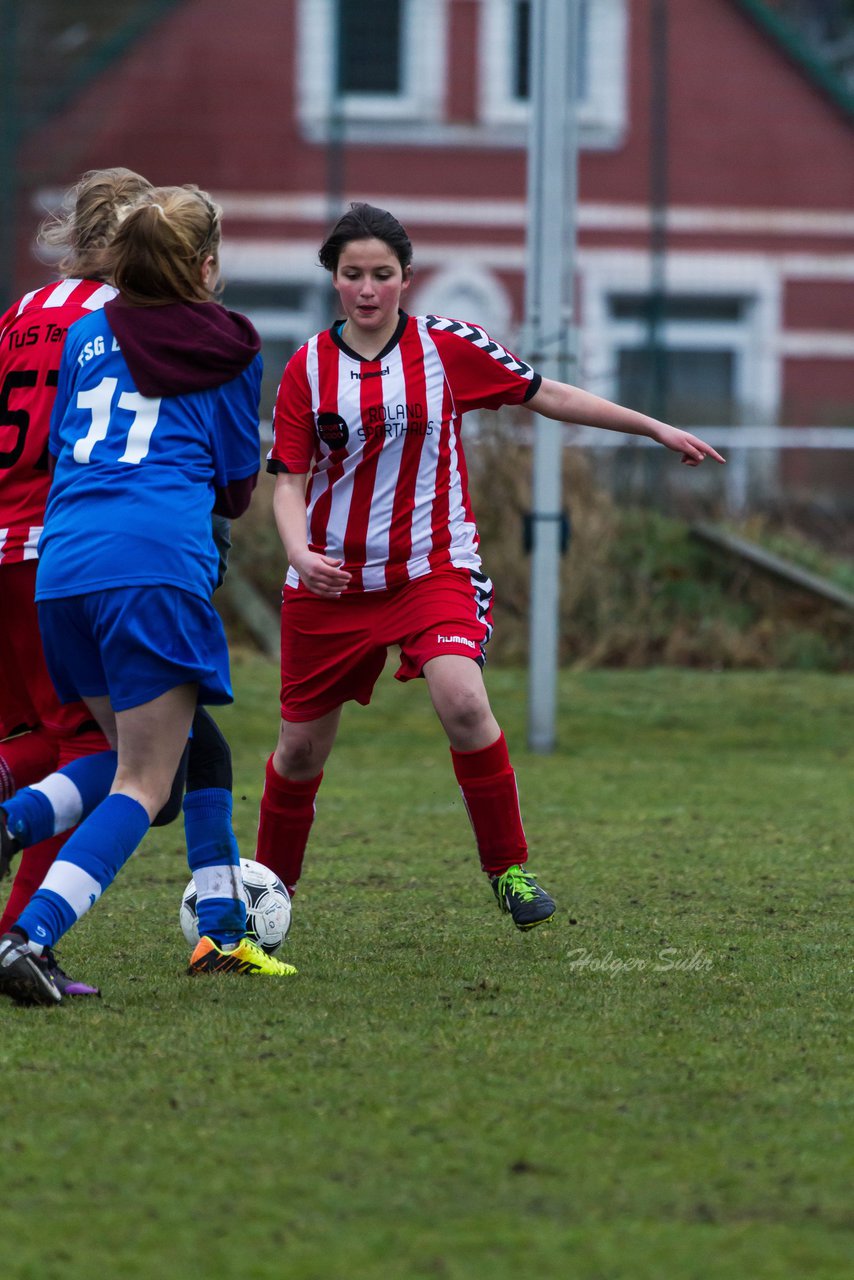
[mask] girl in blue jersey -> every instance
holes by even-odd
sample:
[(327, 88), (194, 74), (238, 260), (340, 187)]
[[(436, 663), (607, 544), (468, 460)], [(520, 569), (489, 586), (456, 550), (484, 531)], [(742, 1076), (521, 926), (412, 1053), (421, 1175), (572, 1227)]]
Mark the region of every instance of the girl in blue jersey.
[[(247, 506), (259, 465), (258, 408), (261, 367), (258, 336), (248, 321), (215, 303), (221, 212), (197, 187), (157, 188), (129, 214), (111, 244), (109, 265), (120, 296), (70, 329), (63, 352), (49, 444), (56, 465), (42, 536), (36, 594), (45, 651), (52, 678), (62, 700), (83, 699), (117, 751), (118, 765), (110, 794), (77, 829), (19, 919), (0, 941), (0, 992), (22, 1002), (53, 1004), (60, 993), (33, 956), (54, 943), (96, 902), (139, 843), (169, 794), (198, 703), (221, 704), (232, 700), (224, 629), (209, 599), (216, 583), (218, 558), (211, 534), (211, 510), (234, 518)], [(233, 971), (283, 976), (296, 971), (268, 956), (241, 932), (239, 860), (233, 834), (227, 848), (212, 838), (207, 866), (193, 868), (201, 900), (233, 898), (235, 937), (202, 938), (190, 961), (190, 972)]]
[[(14, 837), (7, 835), (5, 801), (19, 808), (34, 793), (43, 812), (47, 804), (44, 793), (24, 790), (36, 782), (41, 788), (53, 769), (63, 769), (62, 827), (71, 829), (81, 816), (68, 801), (69, 792), (79, 794), (72, 779), (79, 769), (93, 783), (97, 803), (109, 791), (116, 758), (84, 703), (59, 704), (44, 661), (35, 600), (37, 549), (50, 483), (47, 462), (50, 419), (64, 337), (74, 321), (98, 309), (116, 294), (104, 276), (104, 253), (124, 217), (152, 183), (128, 169), (118, 167), (85, 173), (64, 197), (58, 212), (49, 216), (40, 228), (39, 243), (61, 254), (60, 277), (17, 300), (0, 320), (0, 383), (3, 387), (4, 425), (0, 430), (5, 448), (0, 449), (0, 610), (5, 624), (0, 628), (0, 869), (2, 881)], [(9, 895), (0, 915), (0, 936), (19, 917), (71, 831), (58, 829), (52, 813), (44, 823), (27, 831), (26, 844)], [(65, 995), (98, 996), (98, 989), (67, 974), (48, 947), (39, 959)]]

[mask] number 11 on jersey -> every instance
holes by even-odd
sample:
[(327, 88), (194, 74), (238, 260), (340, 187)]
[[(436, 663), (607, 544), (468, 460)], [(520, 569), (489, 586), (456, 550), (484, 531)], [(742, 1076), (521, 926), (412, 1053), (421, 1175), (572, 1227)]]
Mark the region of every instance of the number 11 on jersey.
[[(92, 420), (88, 431), (74, 444), (73, 457), (77, 463), (88, 464), (95, 445), (106, 438), (111, 422), (112, 403), (118, 383), (116, 378), (106, 377), (94, 388), (78, 392), (76, 402), (78, 408), (88, 410)], [(127, 435), (125, 450), (118, 460), (130, 464), (138, 464), (148, 453), (151, 437), (157, 423), (161, 402), (160, 398), (147, 398), (136, 392), (122, 392), (118, 399), (117, 408), (132, 412), (133, 416)]]

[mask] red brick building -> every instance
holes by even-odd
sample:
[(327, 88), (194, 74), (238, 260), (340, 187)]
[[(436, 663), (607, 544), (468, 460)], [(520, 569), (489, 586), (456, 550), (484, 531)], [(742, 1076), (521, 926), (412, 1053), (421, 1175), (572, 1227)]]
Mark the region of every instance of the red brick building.
[[(510, 343), (517, 338), (523, 310), (526, 208), (526, 0), (177, 0), (67, 105), (62, 116), (29, 135), (19, 154), (24, 189), (54, 192), (86, 168), (123, 162), (158, 181), (195, 181), (214, 192), (226, 209), (225, 267), (231, 304), (250, 311), (264, 334), (272, 380), (289, 350), (327, 319), (330, 305), (326, 277), (315, 261), (321, 233), (349, 198), (365, 198), (393, 209), (411, 232), (417, 256), (412, 306), (475, 318)], [(667, 288), (658, 300), (657, 332), (666, 342), (670, 416), (699, 422), (849, 424), (854, 420), (854, 120), (851, 99), (785, 35), (761, 0), (582, 0), (582, 44), (576, 73), (581, 137), (577, 259), (580, 381), (603, 394), (639, 403), (649, 374), (650, 293), (657, 277)], [(28, 288), (45, 276), (29, 250), (36, 215), (25, 219), (17, 285)]]

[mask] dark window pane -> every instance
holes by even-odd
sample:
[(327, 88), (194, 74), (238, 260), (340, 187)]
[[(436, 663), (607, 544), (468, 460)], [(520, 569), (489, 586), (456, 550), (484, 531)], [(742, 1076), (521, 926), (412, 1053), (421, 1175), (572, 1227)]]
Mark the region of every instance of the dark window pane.
[(515, 11), (514, 49), (515, 53), (513, 94), (518, 99), (527, 100), (530, 94), (529, 71), (531, 8), (530, 0), (517, 0)]
[(402, 90), (402, 62), (401, 45), (403, 0), (361, 0), (338, 0), (338, 65), (337, 84), (338, 92), (344, 94), (399, 94)]
[(230, 308), (247, 313), (260, 309), (273, 309), (300, 310), (306, 307), (311, 296), (306, 285), (283, 282), (241, 282), (233, 284), (226, 283), (223, 299)]
[(662, 390), (668, 418), (685, 425), (727, 425), (735, 419), (735, 352), (726, 350), (701, 350), (671, 349), (654, 354), (645, 348), (620, 349), (617, 354), (618, 388), (616, 400), (645, 412), (661, 411)]
[[(530, 0), (516, 0), (514, 16), (513, 75), (512, 93), (515, 98), (525, 101), (530, 97), (531, 6)], [(579, 21), (576, 78), (576, 98), (582, 102), (587, 95), (588, 88), (589, 0), (581, 0), (579, 7)]]
[(732, 296), (668, 294), (656, 300), (651, 295), (635, 294), (613, 294), (609, 299), (610, 314), (615, 319), (650, 321), (657, 309), (660, 320), (689, 321), (705, 323), (742, 320), (746, 299)]

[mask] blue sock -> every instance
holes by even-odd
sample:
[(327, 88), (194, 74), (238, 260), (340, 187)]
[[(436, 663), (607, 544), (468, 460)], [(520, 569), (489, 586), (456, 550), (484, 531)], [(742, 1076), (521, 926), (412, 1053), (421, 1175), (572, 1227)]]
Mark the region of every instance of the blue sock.
[(183, 803), (188, 862), (196, 884), (199, 936), (210, 936), (220, 946), (239, 942), (246, 932), (246, 907), (243, 899), (238, 847), (232, 826), (232, 794), (223, 788), (205, 788), (188, 792)]
[(143, 839), (150, 825), (147, 812), (137, 801), (121, 793), (109, 796), (92, 812), (66, 842), (42, 883), (13, 927), (21, 929), (35, 945), (51, 946), (96, 902)]
[(2, 806), (7, 818), (7, 831), (26, 848), (78, 825), (108, 794), (116, 772), (117, 757), (114, 751), (105, 751), (78, 758), (32, 786), (23, 788)]

